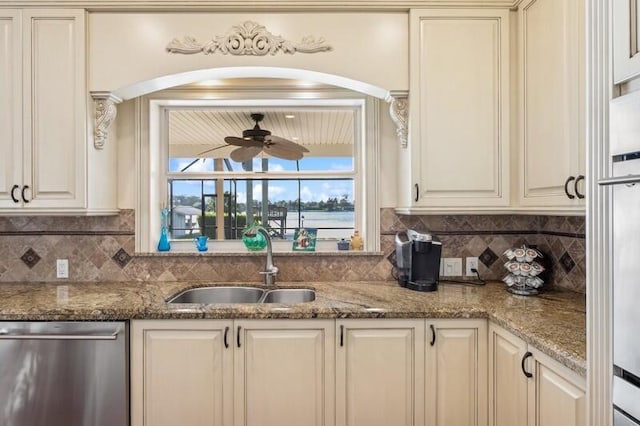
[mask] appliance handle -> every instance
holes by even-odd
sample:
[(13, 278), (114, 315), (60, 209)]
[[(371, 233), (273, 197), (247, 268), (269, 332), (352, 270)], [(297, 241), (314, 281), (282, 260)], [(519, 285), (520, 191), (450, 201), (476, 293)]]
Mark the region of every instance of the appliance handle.
[(636, 174), (630, 174), (630, 175), (618, 177), (606, 178), (598, 180), (598, 185), (603, 186), (609, 186), (614, 185), (625, 184), (632, 185), (636, 183), (640, 183), (640, 175)]
[(12, 334), (5, 330), (0, 330), (0, 340), (116, 340), (121, 331), (120, 327), (111, 333), (107, 334), (52, 334), (41, 333), (29, 334)]

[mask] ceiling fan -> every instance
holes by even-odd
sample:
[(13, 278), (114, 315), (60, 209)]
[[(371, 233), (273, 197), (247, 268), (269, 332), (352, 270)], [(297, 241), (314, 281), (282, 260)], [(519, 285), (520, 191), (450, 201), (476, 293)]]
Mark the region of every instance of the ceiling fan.
[(255, 127), (242, 131), (242, 137), (228, 136), (224, 138), (225, 143), (240, 147), (230, 152), (230, 157), (233, 161), (240, 162), (244, 162), (249, 160), (263, 151), (267, 154), (271, 156), (289, 160), (300, 160), (308, 149), (296, 143), (278, 136), (272, 135), (270, 131), (260, 128), (259, 124), (264, 118), (264, 114), (260, 113), (252, 113), (251, 118), (255, 123)]

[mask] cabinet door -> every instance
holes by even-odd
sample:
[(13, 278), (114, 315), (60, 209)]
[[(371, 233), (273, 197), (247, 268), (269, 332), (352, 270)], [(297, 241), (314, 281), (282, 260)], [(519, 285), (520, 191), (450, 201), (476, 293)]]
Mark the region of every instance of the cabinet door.
[(583, 0), (525, 0), (518, 9), (519, 27), (520, 109), (519, 162), (520, 177), (519, 181), (520, 203), (524, 206), (546, 207), (559, 206), (584, 210), (584, 200), (576, 197), (576, 189), (583, 195), (586, 187), (582, 179), (576, 186), (576, 179), (584, 173), (586, 160), (584, 124), (585, 98), (584, 48)]
[(349, 320), (337, 321), (336, 328), (338, 345), (336, 353), (336, 426), (397, 426), (424, 425), (423, 387), (424, 383), (424, 321), (414, 320), (372, 320)]
[(233, 348), (225, 348), (225, 330), (229, 330), (227, 343), (232, 344), (232, 321), (194, 320), (142, 320), (131, 322), (131, 420), (133, 426), (155, 426), (196, 425), (226, 426), (232, 424)]
[(11, 208), (22, 205), (13, 201), (12, 196), (12, 189), (15, 196), (19, 196), (19, 190), (23, 184), (21, 175), (22, 165), (22, 73), (21, 16), (18, 10), (0, 10), (0, 208), (7, 207)]
[[(509, 202), (509, 12), (500, 10), (451, 10), (424, 9), (410, 11), (410, 112), (411, 130), (409, 146), (412, 175), (417, 188), (418, 201), (412, 200), (413, 205), (428, 207), (460, 206), (465, 207), (507, 206)], [(416, 188), (406, 188), (403, 192), (416, 193)]]
[(441, 426), (486, 426), (487, 419), (487, 325), (485, 320), (453, 320), (427, 321), (426, 366), (426, 425)]
[(539, 351), (530, 347), (530, 351), (533, 355), (534, 365), (533, 378), (529, 382), (529, 426), (584, 426), (586, 413), (586, 388), (584, 379)]
[(24, 137), (23, 160), (24, 170), (23, 183), (29, 187), (25, 194), (31, 208), (81, 208), (85, 206), (86, 166), (86, 107), (87, 99), (85, 71), (85, 12), (81, 10), (64, 9), (50, 10), (27, 10), (23, 12), (24, 22), (23, 26), (24, 76)]
[(235, 425), (240, 426), (280, 426), (285, 425), (308, 426), (319, 426), (332, 425), (334, 420), (334, 321), (255, 320), (257, 321), (235, 321)]
[(493, 324), (489, 324), (489, 426), (502, 426), (527, 425), (527, 393), (528, 381), (522, 370), (522, 362), (527, 350), (527, 344), (512, 334)]
[(613, 0), (612, 5), (613, 56), (613, 72), (614, 83), (620, 83), (633, 78), (640, 74), (640, 34), (638, 31), (638, 25), (640, 21), (640, 10), (638, 0)]

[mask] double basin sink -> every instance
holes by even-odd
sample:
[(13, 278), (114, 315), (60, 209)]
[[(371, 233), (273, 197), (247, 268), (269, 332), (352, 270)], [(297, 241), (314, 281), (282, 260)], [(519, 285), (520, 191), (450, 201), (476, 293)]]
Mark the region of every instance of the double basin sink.
[(182, 292), (170, 299), (167, 303), (217, 304), (228, 303), (282, 303), (286, 304), (311, 302), (315, 300), (316, 294), (314, 290), (309, 289), (291, 288), (265, 289), (253, 287), (239, 287), (221, 286), (219, 287), (206, 287), (189, 289)]

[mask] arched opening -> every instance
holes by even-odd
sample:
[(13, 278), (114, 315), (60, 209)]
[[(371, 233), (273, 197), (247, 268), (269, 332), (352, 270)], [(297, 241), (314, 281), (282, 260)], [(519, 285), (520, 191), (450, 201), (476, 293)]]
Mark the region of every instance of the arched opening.
[[(305, 184), (345, 185), (352, 189), (342, 191), (339, 196), (331, 195), (322, 203), (340, 203), (339, 208), (329, 209), (332, 215), (344, 214), (351, 217), (352, 225), (336, 224), (326, 225), (322, 231), (327, 247), (335, 247), (335, 241), (331, 242), (329, 232), (341, 232), (338, 228), (354, 228), (364, 231), (369, 251), (377, 251), (379, 246), (377, 213), (365, 214), (378, 211), (377, 175), (379, 102), (389, 100), (389, 91), (369, 84), (339, 76), (296, 69), (265, 67), (235, 67), (201, 70), (167, 76), (123, 88), (113, 93), (122, 99), (142, 98), (148, 121), (141, 124), (149, 129), (148, 139), (142, 141), (140, 170), (159, 169), (160, 176), (144, 176), (140, 193), (150, 195), (137, 202), (136, 214), (149, 220), (147, 225), (137, 231), (137, 251), (153, 251), (159, 228), (157, 206), (163, 204), (172, 209), (171, 227), (173, 242), (178, 244), (183, 230), (173, 224), (181, 222), (173, 217), (177, 204), (195, 207), (187, 197), (178, 198), (180, 189), (176, 185), (199, 183), (204, 189), (207, 183), (212, 188), (201, 191), (198, 208), (206, 210), (190, 216), (202, 217), (202, 222), (191, 220), (185, 236), (195, 227), (208, 236), (226, 240), (231, 244), (214, 244), (222, 250), (234, 250), (233, 240), (239, 238), (232, 231), (243, 228), (230, 223), (243, 215), (248, 219), (255, 207), (250, 205), (259, 193), (258, 202), (263, 223), (270, 221), (270, 204), (297, 200), (297, 208), (288, 208), (288, 214), (292, 212), (297, 214), (297, 222), (287, 219), (287, 226), (281, 223), (283, 247), (290, 246), (291, 227), (313, 226), (310, 214), (304, 213), (304, 203), (311, 204), (318, 200), (304, 200), (300, 194)], [(206, 147), (193, 152), (177, 153), (180, 147), (162, 134), (171, 135), (171, 126), (163, 124), (164, 117), (172, 117), (179, 110), (199, 109), (211, 111), (223, 109), (238, 109), (257, 106), (262, 111), (284, 108), (351, 109), (358, 117), (351, 131), (358, 135), (349, 155), (352, 166), (347, 170), (332, 171), (327, 168), (305, 170), (296, 164), (296, 176), (285, 168), (267, 177), (249, 175), (250, 170), (233, 163), (229, 166), (226, 162), (233, 147)], [(270, 81), (277, 85), (278, 81), (299, 82), (289, 95), (268, 89), (264, 94), (249, 95), (245, 86), (239, 93), (229, 90), (220, 92), (211, 97), (206, 90), (189, 88), (209, 81), (252, 80)], [(271, 199), (271, 186), (280, 190), (295, 180), (298, 184), (298, 194), (289, 200)], [(200, 166), (213, 164), (212, 168), (190, 175), (193, 167), (177, 167), (173, 171), (171, 161), (178, 163), (183, 160), (188, 166), (196, 162)], [(308, 146), (309, 141), (299, 141), (309, 149), (308, 157), (331, 157), (328, 152), (323, 155), (315, 151), (325, 147)], [(206, 218), (209, 213), (213, 216), (211, 230), (207, 229)], [(224, 187), (229, 182), (234, 185), (246, 185), (240, 190)], [(305, 87), (310, 83), (326, 87), (316, 90)], [(277, 166), (277, 160), (266, 158), (269, 165)], [(249, 194), (249, 183), (253, 186), (262, 185)], [(226, 193), (234, 202), (225, 204)], [(315, 196), (324, 195), (318, 191), (310, 191)], [(368, 189), (377, 188), (373, 191), (364, 191), (366, 180)], [(265, 163), (263, 159), (260, 172), (264, 173)], [(242, 133), (237, 130), (227, 135)], [(316, 211), (322, 207), (319, 200)], [(233, 206), (225, 210), (227, 204)], [(352, 208), (349, 214), (349, 202)]]
[(274, 67), (228, 67), (197, 70), (164, 76), (120, 88), (111, 92), (114, 95), (121, 99), (126, 100), (173, 87), (185, 85), (213, 79), (249, 78), (269, 78), (290, 79), (325, 84), (351, 90), (381, 99), (387, 100), (390, 94), (389, 90), (360, 81), (336, 75), (301, 69)]

